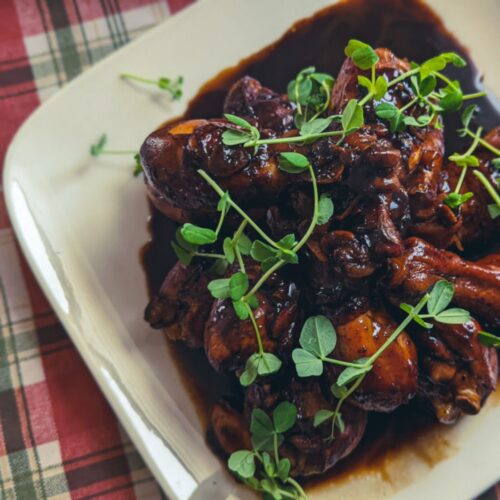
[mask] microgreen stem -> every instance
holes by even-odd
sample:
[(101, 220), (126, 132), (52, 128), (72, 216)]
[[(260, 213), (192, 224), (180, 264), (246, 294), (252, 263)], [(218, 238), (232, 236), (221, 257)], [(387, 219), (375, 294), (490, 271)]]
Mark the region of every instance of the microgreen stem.
[[(478, 142), (484, 147), (495, 154), (495, 155), (500, 156), (500, 149), (497, 148), (492, 145), (483, 139), (480, 138)], [(465, 129), (466, 134), (473, 138), (475, 138), (476, 136), (477, 135), (468, 129)]]
[[(466, 157), (473, 153), (477, 147), (478, 143), (479, 143), (481, 134), (483, 129), (479, 127), (476, 132), (473, 142), (466, 152), (461, 157)], [(468, 167), (463, 165), (457, 185), (454, 191), (457, 195), (460, 191), (463, 184)]]
[(342, 398), (340, 398), (335, 409), (334, 414), (332, 418), (332, 423), (330, 439), (334, 439), (335, 424), (341, 408), (344, 402), (351, 394), (355, 392), (366, 376), (366, 372), (357, 378), (355, 382)]
[(463, 166), (458, 180), (457, 184), (455, 188), (454, 193), (458, 194), (460, 191), (464, 181), (468, 168), (467, 166)]
[(341, 366), (359, 368), (360, 364), (358, 363), (354, 363), (335, 359), (326, 357), (320, 359), (324, 362), (326, 362), (332, 364)]
[[(370, 100), (374, 97), (374, 94), (371, 92), (370, 92), (364, 96), (358, 103), (361, 107), (363, 106)], [(345, 132), (344, 130), (343, 132)]]
[(313, 196), (314, 202), (313, 215), (308, 229), (301, 239), (293, 248), (293, 252), (298, 252), (306, 243), (313, 232), (317, 224), (318, 215), (319, 209), (319, 199), (317, 183), (316, 177), (313, 168), (309, 162), (308, 168), (311, 178), (313, 190)]
[(192, 255), (194, 256), (206, 258), (223, 259), (225, 259), (225, 256), (223, 254), (207, 253), (197, 252), (193, 252)]
[(439, 72), (433, 72), (434, 75), (446, 83), (452, 88), (455, 90), (459, 90), (455, 84), (448, 78), (446, 76)]
[(248, 223), (245, 218), (241, 223), (237, 230), (234, 234), (232, 240), (232, 245), (241, 271), (244, 273), (246, 272), (244, 261), (241, 254), (240, 250), (238, 246), (238, 241), (242, 234), (245, 228)]
[(248, 298), (255, 294), (273, 273), (286, 264), (286, 261), (280, 259), (267, 271), (261, 277), (252, 288), (241, 300), (247, 302)]
[[(268, 243), (277, 249), (281, 249), (279, 245), (273, 240), (247, 215), (245, 211), (238, 206), (230, 197), (228, 203), (242, 218), (246, 220), (261, 237)], [(197, 172), (214, 190), (220, 197), (224, 196), (224, 192), (214, 180), (203, 170), (200, 168)]]
[(387, 87), (391, 87), (411, 76), (419, 72), (421, 68), (415, 68), (413, 69), (408, 71), (404, 73), (398, 77), (389, 82), (388, 81)]
[(336, 136), (341, 135), (346, 132), (342, 130), (337, 131), (332, 131), (324, 132), (302, 136), (285, 137), (273, 139), (266, 139), (254, 140), (246, 142), (243, 146), (246, 147), (253, 147), (266, 144), (294, 143), (307, 141), (312, 139), (316, 140), (325, 137)]
[(422, 298), (402, 322), (387, 339), (381, 347), (373, 354), (370, 357), (365, 364), (367, 366), (371, 366), (374, 362), (392, 343), (403, 331), (425, 305), (429, 299), (429, 294), (425, 294)]
[(487, 92), (481, 91), (483, 92), (479, 92), (468, 94), (463, 95), (462, 100), (468, 100), (483, 97), (487, 95)]
[(293, 479), (294, 478), (288, 477), (286, 481), (286, 483), (291, 484), (298, 492), (300, 496), (299, 497), (299, 498), (304, 499), (308, 498), (305, 492), (298, 482)]
[(280, 464), (279, 463), (278, 443), (278, 434), (275, 432), (274, 431), (273, 438), (274, 456), (276, 465)]
[(262, 341), (259, 328), (252, 310), (249, 304), (245, 303), (245, 307), (247, 308), (248, 314), (255, 331), (257, 343), (258, 345), (258, 352), (261, 356), (264, 352), (263, 345), (262, 346)]
[(417, 97), (416, 97), (413, 99), (405, 105), (400, 108), (399, 107), (399, 112), (401, 113), (412, 106), (417, 102), (419, 98)]
[(500, 207), (500, 196), (496, 189), (494, 188), (490, 182), (482, 172), (478, 170), (474, 170), (473, 172), (474, 174), (483, 185), (490, 195), (496, 204)]
[(123, 79), (126, 79), (136, 81), (143, 83), (157, 85), (157, 81), (150, 79), (138, 76), (133, 74), (127, 73), (123, 73), (119, 76)]
[(218, 237), (220, 231), (222, 227), (227, 211), (225, 207), (221, 212), (218, 223), (215, 232)]

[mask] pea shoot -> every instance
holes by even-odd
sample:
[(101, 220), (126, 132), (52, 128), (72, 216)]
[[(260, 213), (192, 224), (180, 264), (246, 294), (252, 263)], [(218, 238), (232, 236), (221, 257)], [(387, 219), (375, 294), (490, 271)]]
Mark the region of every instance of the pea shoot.
[[(436, 283), (430, 292), (425, 294), (415, 306), (404, 303), (400, 304), (400, 308), (407, 314), (405, 318), (375, 353), (368, 357), (363, 357), (350, 362), (329, 357), (334, 350), (337, 342), (336, 332), (330, 320), (324, 316), (317, 316), (309, 318), (305, 322), (300, 335), (299, 342), (301, 347), (293, 350), (292, 357), (299, 377), (319, 376), (323, 374), (325, 362), (344, 367), (336, 381), (331, 387), (331, 392), (338, 400), (335, 410), (325, 409), (318, 412), (315, 417), (314, 425), (318, 426), (328, 421), (331, 421), (331, 432), (328, 440), (334, 439), (336, 426), (342, 432), (344, 428), (341, 411), (342, 405), (346, 399), (354, 393), (361, 384), (365, 377), (372, 369), (375, 362), (397, 338), (412, 321), (426, 329), (430, 329), (434, 326), (428, 320), (449, 324), (463, 324), (470, 320), (469, 312), (460, 308), (448, 308), (454, 294), (454, 285), (442, 279)], [(428, 312), (421, 313), (425, 305)]]
[[(474, 104), (466, 107), (461, 117), (463, 128), (458, 130), (458, 134), (463, 137), (468, 136), (472, 137), (473, 141), (470, 146), (463, 154), (455, 153), (450, 156), (449, 160), (453, 162), (462, 169), (454, 191), (447, 196), (444, 201), (450, 207), (456, 209), (475, 195), (471, 192), (460, 194), (467, 172), (470, 167), (474, 168), (479, 166), (479, 158), (473, 154), (480, 145), (492, 153), (497, 156), (492, 161), (493, 167), (500, 168), (500, 150), (489, 143), (481, 137), (483, 128), (479, 127), (473, 132), (469, 127), (477, 108)], [(473, 173), (485, 188), (492, 198), (495, 203), (488, 205), (488, 210), (491, 218), (494, 219), (500, 215), (500, 196), (498, 191), (481, 171), (475, 169)]]
[(155, 80), (128, 73), (123, 73), (119, 76), (124, 80), (133, 81), (148, 85), (153, 85), (160, 89), (160, 90), (168, 92), (173, 100), (178, 100), (182, 97), (183, 93), (182, 87), (184, 80), (182, 76), (178, 76), (175, 80), (167, 77), (162, 76)]
[(279, 449), (285, 440), (285, 435), (295, 424), (297, 417), (297, 409), (294, 404), (284, 401), (277, 406), (272, 413), (272, 420), (264, 410), (257, 408), (252, 410), (250, 429), (252, 446), (252, 450), (239, 450), (231, 454), (228, 460), (228, 468), (251, 488), (274, 499), (286, 498), (300, 500), (308, 498), (302, 488), (290, 475), (291, 463), (289, 459), (280, 457)]
[(110, 150), (106, 149), (107, 141), (108, 141), (107, 134), (103, 133), (100, 137), (96, 143), (91, 145), (90, 150), (90, 154), (94, 157), (105, 155), (109, 155), (113, 156), (117, 155), (120, 156), (122, 155), (133, 156), (135, 163), (135, 167), (133, 172), (133, 176), (136, 177), (142, 173), (143, 169), (138, 151), (130, 150)]
[[(314, 171), (306, 156), (293, 152), (281, 153), (279, 168), (292, 175), (308, 172), (311, 178), (314, 204), (313, 215), (308, 228), (301, 239), (297, 241), (294, 234), (288, 234), (278, 241), (274, 241), (258, 225), (204, 170), (198, 170), (199, 175), (213, 188), (220, 198), (217, 208), (220, 215), (216, 230), (187, 223), (182, 226), (176, 235), (176, 240), (172, 245), (177, 256), (182, 263), (187, 265), (196, 257), (222, 259), (226, 265), (237, 263), (239, 270), (228, 277), (212, 280), (207, 287), (214, 298), (231, 300), (236, 315), (242, 320), (249, 320), (254, 328), (258, 350), (247, 359), (244, 370), (240, 377), (240, 382), (244, 387), (252, 384), (258, 376), (265, 376), (279, 371), (283, 362), (272, 353), (264, 352), (261, 333), (253, 312), (259, 305), (257, 293), (270, 277), (274, 273), (286, 264), (295, 264), (299, 262), (298, 252), (307, 242), (317, 225), (326, 223), (332, 217), (334, 209), (332, 200), (326, 194), (320, 198)], [(216, 243), (226, 215), (230, 209), (236, 211), (243, 219), (233, 238), (227, 237), (222, 242), (222, 253), (213, 254), (200, 252), (199, 247)], [(261, 265), (262, 274), (252, 286), (246, 273), (243, 256), (249, 256)], [(243, 232), (248, 225), (261, 237), (252, 242)], [(235, 119), (241, 128), (245, 123)]]

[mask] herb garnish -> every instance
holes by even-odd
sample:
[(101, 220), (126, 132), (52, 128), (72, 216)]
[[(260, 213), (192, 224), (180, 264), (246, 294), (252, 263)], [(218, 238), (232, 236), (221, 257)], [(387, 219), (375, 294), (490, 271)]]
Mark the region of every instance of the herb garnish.
[[(491, 161), (497, 169), (500, 164), (500, 150), (481, 138), (483, 128), (479, 126), (474, 133), (469, 127), (477, 108), (474, 104), (466, 107), (462, 114), (461, 119), (463, 127), (456, 132), (462, 137), (469, 136), (473, 138), (473, 142), (464, 154), (455, 153), (448, 158), (462, 169), (454, 191), (447, 196), (443, 202), (452, 208), (457, 208), (472, 198), (474, 194), (471, 192), (460, 194), (461, 189), (467, 172), (469, 167), (479, 167), (479, 159), (473, 154), (479, 145), (480, 145), (497, 156)], [(500, 215), (500, 197), (497, 190), (480, 170), (474, 170), (473, 173), (483, 185), (494, 201), (496, 203), (488, 205), (488, 210), (492, 220)]]
[[(342, 432), (344, 425), (340, 410), (343, 403), (359, 386), (376, 361), (397, 338), (412, 321), (427, 329), (431, 329), (433, 325), (428, 320), (449, 324), (463, 324), (470, 320), (469, 312), (460, 308), (447, 308), (454, 296), (454, 285), (442, 279), (436, 283), (430, 292), (425, 294), (415, 307), (405, 303), (400, 304), (400, 308), (407, 313), (406, 317), (387, 339), (381, 347), (369, 357), (365, 357), (349, 362), (328, 357), (334, 351), (337, 339), (335, 330), (330, 320), (324, 316), (317, 316), (309, 318), (304, 324), (299, 341), (301, 348), (294, 349), (292, 356), (299, 377), (320, 376), (324, 371), (324, 362), (344, 367), (336, 381), (331, 387), (331, 391), (338, 400), (335, 410), (321, 410), (315, 417), (315, 426), (319, 426), (327, 421), (331, 420), (331, 433), (328, 439), (333, 439), (336, 426)], [(427, 313), (421, 313), (423, 307), (427, 305)]]
[[(268, 236), (248, 214), (203, 170), (198, 170), (199, 175), (209, 184), (220, 197), (217, 209), (220, 213), (219, 221), (215, 230), (187, 223), (182, 226), (176, 236), (176, 242), (171, 243), (180, 261), (187, 265), (195, 257), (209, 257), (223, 260), (227, 265), (237, 262), (239, 270), (228, 277), (214, 280), (209, 283), (208, 288), (214, 298), (231, 300), (236, 315), (242, 320), (250, 320), (254, 328), (258, 350), (247, 359), (244, 370), (240, 377), (240, 383), (245, 387), (254, 382), (257, 376), (264, 376), (277, 372), (283, 363), (275, 354), (264, 352), (260, 329), (255, 319), (253, 311), (259, 304), (257, 293), (271, 275), (286, 264), (297, 264), (299, 260), (298, 252), (306, 243), (317, 225), (326, 223), (333, 214), (333, 204), (330, 198), (326, 196), (319, 197), (317, 182), (314, 171), (307, 158), (299, 153), (287, 152), (280, 155), (279, 168), (291, 174), (309, 172), (312, 184), (314, 205), (312, 218), (307, 230), (301, 239), (297, 241), (294, 234), (288, 234), (277, 242)], [(226, 215), (230, 209), (235, 210), (243, 219), (239, 227), (232, 238), (226, 237), (222, 244), (222, 254), (199, 253), (199, 246), (216, 243)], [(260, 263), (262, 274), (251, 288), (242, 255), (248, 256)], [(253, 228), (260, 238), (252, 242), (243, 232), (247, 225)], [(245, 121), (235, 120), (236, 124), (252, 134), (252, 125)], [(233, 119), (231, 114), (228, 119)]]
[(129, 150), (109, 150), (105, 149), (107, 142), (107, 134), (104, 133), (95, 144), (91, 145), (90, 150), (90, 154), (95, 157), (103, 155), (130, 155), (134, 157), (135, 163), (135, 167), (133, 172), (133, 176), (136, 177), (143, 171), (139, 153), (137, 151)]
[(146, 78), (132, 74), (128, 73), (123, 73), (119, 76), (125, 80), (137, 81), (138, 82), (150, 85), (153, 85), (157, 87), (161, 90), (168, 92), (173, 100), (179, 100), (182, 96), (183, 92), (182, 87), (184, 80), (182, 76), (178, 76), (175, 80), (167, 77), (160, 77), (156, 80)]
[(297, 418), (297, 409), (294, 404), (284, 401), (275, 408), (272, 414), (272, 419), (262, 410), (257, 408), (252, 411), (250, 428), (252, 446), (252, 450), (240, 450), (231, 454), (228, 460), (228, 467), (232, 471), (249, 486), (253, 489), (268, 495), (274, 499), (288, 498), (300, 500), (308, 498), (301, 486), (289, 475), (291, 464), (289, 458), (280, 458), (279, 449), (285, 439), (284, 434), (294, 426)]

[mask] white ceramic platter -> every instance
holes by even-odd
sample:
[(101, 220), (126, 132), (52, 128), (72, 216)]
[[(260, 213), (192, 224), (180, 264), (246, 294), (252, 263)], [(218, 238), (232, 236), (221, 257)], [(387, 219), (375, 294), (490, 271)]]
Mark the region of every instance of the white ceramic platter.
[[(241, 490), (206, 445), (199, 420), (167, 352), (162, 335), (149, 329), (142, 319), (147, 292), (137, 253), (148, 238), (146, 228), (147, 206), (142, 183), (130, 175), (131, 163), (123, 159), (91, 160), (88, 147), (106, 130), (114, 148), (130, 149), (130, 145), (139, 145), (148, 133), (167, 118), (181, 113), (188, 99), (194, 95), (201, 84), (221, 70), (276, 40), (294, 21), (310, 15), (331, 2), (327, 0), (202, 0), (110, 57), (74, 81), (33, 114), (17, 134), (8, 152), (4, 174), (4, 189), (12, 221), (26, 256), (52, 305), (125, 428), (166, 493), (173, 499), (244, 497), (252, 494)], [(440, 437), (450, 443), (444, 459), (432, 467), (410, 448), (386, 466), (384, 474), (374, 471), (350, 477), (312, 494), (313, 498), (342, 498), (395, 496), (399, 498), (471, 498), (500, 477), (500, 435), (497, 431), (500, 409), (493, 401), (478, 417), (466, 419)], [(498, 23), (500, 11), (499, 0), (433, 0), (433, 7), (446, 21), (446, 25), (468, 46), (478, 66), (486, 70), (486, 84), (500, 96), (500, 61), (494, 49), (499, 44)], [(145, 75), (184, 75), (186, 99), (179, 103), (170, 103), (167, 96), (147, 90), (141, 91), (119, 80), (116, 75), (125, 70)]]

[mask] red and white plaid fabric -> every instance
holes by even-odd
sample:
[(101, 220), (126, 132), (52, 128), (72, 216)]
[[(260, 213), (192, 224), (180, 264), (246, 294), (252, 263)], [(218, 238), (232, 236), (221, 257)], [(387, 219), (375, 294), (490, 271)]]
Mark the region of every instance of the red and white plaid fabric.
[[(26, 265), (11, 229), (3, 200), (0, 195), (0, 499), (23, 500), (54, 498), (154, 499), (163, 497), (160, 490), (129, 439), (124, 433), (80, 357), (50, 308)], [(25, 118), (48, 97), (91, 65), (188, 4), (188, 0), (0, 0), (0, 166), (3, 161), (8, 144)]]

